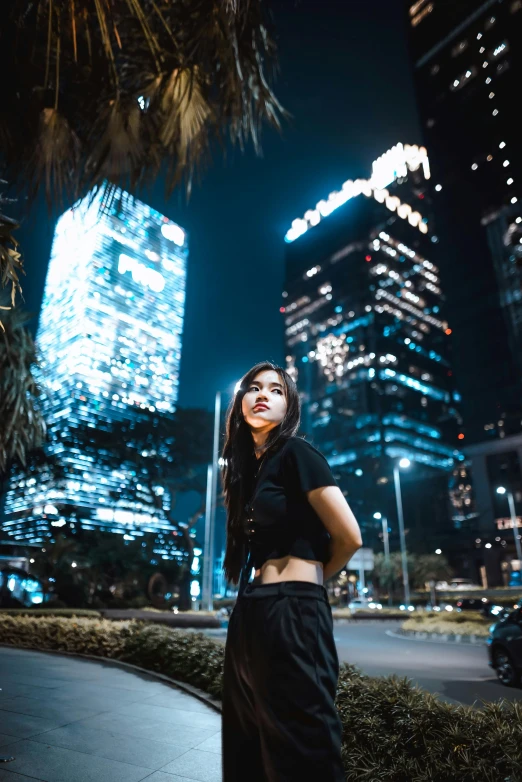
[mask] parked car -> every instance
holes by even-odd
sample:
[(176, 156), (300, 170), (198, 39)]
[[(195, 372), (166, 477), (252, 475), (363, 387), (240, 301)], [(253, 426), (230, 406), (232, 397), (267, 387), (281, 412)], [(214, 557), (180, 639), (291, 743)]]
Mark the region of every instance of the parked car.
[(506, 611), (504, 615), (490, 627), (487, 642), (489, 665), (496, 671), (497, 677), (502, 684), (513, 687), (520, 686), (522, 671), (522, 607), (510, 611)]
[(478, 611), (485, 617), (490, 614), (490, 601), (486, 598), (461, 598), (456, 603), (456, 611), (458, 612), (470, 610)]

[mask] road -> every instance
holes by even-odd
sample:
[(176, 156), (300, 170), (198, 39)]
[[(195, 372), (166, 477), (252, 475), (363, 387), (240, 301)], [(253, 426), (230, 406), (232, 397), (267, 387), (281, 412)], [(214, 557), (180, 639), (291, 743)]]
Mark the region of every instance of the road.
[[(391, 635), (401, 626), (401, 621), (369, 620), (335, 620), (334, 625), (334, 635), (340, 660), (357, 665), (366, 675), (377, 676), (395, 674), (401, 677), (405, 676), (426, 690), (439, 695), (441, 699), (450, 703), (473, 705), (477, 708), (481, 708), (481, 701), (496, 701), (501, 699), (522, 701), (522, 689), (508, 688), (498, 683), (494, 671), (488, 666), (486, 644), (475, 645), (415, 640)], [(226, 636), (226, 630), (207, 630), (207, 634), (224, 643)]]

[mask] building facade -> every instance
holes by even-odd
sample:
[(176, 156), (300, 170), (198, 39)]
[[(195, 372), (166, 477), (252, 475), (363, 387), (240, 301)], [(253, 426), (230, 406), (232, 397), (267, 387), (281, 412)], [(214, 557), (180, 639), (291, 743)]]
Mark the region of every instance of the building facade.
[(452, 324), (455, 376), (462, 398), (463, 429), (475, 493), (477, 520), (474, 544), (475, 569), (489, 573), (486, 579), (491, 586), (506, 582), (508, 562), (517, 558), (512, 534), (506, 532), (496, 488), (501, 474), (512, 488), (519, 516), (522, 511), (522, 455), (518, 444), (522, 430), (522, 194), (522, 152), (519, 141), (517, 96), (522, 72), (522, 0), (463, 0), (457, 3), (423, 0), (406, 3), (406, 16), (417, 96), (425, 143), (429, 150), (432, 173), (433, 212), (442, 250), (440, 266), (447, 302), (447, 312)]
[[(12, 539), (40, 544), (65, 522), (91, 529), (98, 527), (134, 537), (150, 532), (166, 534), (165, 557), (177, 548), (165, 531), (172, 528), (165, 516), (164, 487), (152, 485), (147, 475), (147, 456), (121, 440), (127, 424), (138, 425), (147, 415), (168, 416), (175, 411), (178, 392), (188, 252), (187, 237), (183, 229), (150, 207), (118, 189), (111, 197), (100, 192), (65, 212), (57, 222), (36, 341), (40, 356), (40, 376), (48, 435), (44, 456), (27, 471), (13, 473), (6, 496), (4, 530)], [(114, 431), (120, 425), (120, 441), (116, 442)]]
[(441, 270), (454, 337), (455, 372), (464, 402), (462, 411), (467, 442), (490, 440), (522, 432), (522, 222), (522, 151), (519, 144), (517, 95), (522, 74), (522, 4), (521, 0), (463, 0), (457, 3), (424, 0), (405, 4), (419, 111), (433, 174), (433, 210), (442, 247)]
[(379, 551), (381, 523), (373, 518), (376, 513), (388, 516), (393, 538), (398, 545), (393, 465), (404, 456), (413, 464), (401, 477), (408, 548), (419, 553), (432, 553), (439, 546), (446, 553), (459, 535), (463, 520), (472, 512), (471, 502), (460, 489), (465, 459), (458, 446), (461, 422), (459, 407), (460, 397), (454, 383), (451, 359), (451, 328), (447, 320), (438, 267), (439, 244), (432, 231), (429, 212), (431, 180), (429, 160), (425, 148), (398, 144), (374, 163), (370, 179), (349, 181), (292, 224), (287, 234), (286, 284), (283, 294), (287, 368), (297, 382), (302, 399), (303, 427), (308, 437), (324, 452), (362, 527), (364, 543)]

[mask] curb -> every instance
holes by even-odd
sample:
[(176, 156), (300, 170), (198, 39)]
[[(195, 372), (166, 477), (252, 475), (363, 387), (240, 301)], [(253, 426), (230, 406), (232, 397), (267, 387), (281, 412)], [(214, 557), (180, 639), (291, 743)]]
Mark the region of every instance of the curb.
[(102, 662), (143, 673), (160, 680), (186, 692), (212, 708), (217, 712), (221, 714), (222, 708), (220, 700), (211, 696), (190, 684), (173, 679), (163, 674), (146, 669), (130, 663), (111, 658), (89, 655), (58, 650), (46, 649), (2, 643), (0, 641), (0, 648), (5, 648), (27, 650), (93, 660), (97, 662)]
[(470, 635), (466, 635), (454, 633), (441, 633), (410, 630), (404, 630), (400, 628), (396, 631), (387, 630), (386, 634), (390, 636), (401, 638), (408, 638), (413, 640), (434, 642), (439, 643), (458, 643), (472, 645), (485, 645), (487, 640), (485, 636)]

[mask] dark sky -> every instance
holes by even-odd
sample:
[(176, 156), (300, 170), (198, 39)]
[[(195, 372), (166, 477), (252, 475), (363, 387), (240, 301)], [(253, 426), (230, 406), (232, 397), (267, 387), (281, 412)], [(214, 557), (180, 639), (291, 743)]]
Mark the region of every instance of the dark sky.
[[(281, 69), (274, 90), (291, 116), (281, 135), (267, 126), (262, 135), (263, 157), (257, 157), (251, 149), (214, 160), (213, 166), (205, 171), (188, 205), (180, 194), (165, 202), (161, 182), (150, 192), (136, 194), (188, 230), (191, 239), (178, 404), (187, 407), (206, 407), (213, 410), (215, 390), (232, 391), (234, 383), (253, 364), (268, 358), (284, 365), (283, 321), (279, 310), (284, 278), (284, 235), (292, 222), (347, 179), (370, 175), (371, 161), (397, 142), (421, 143), (402, 13), (403, 0), (300, 0), (274, 1)], [(38, 202), (19, 232), (27, 274), (23, 282), (26, 309), (39, 311), (54, 225)]]

